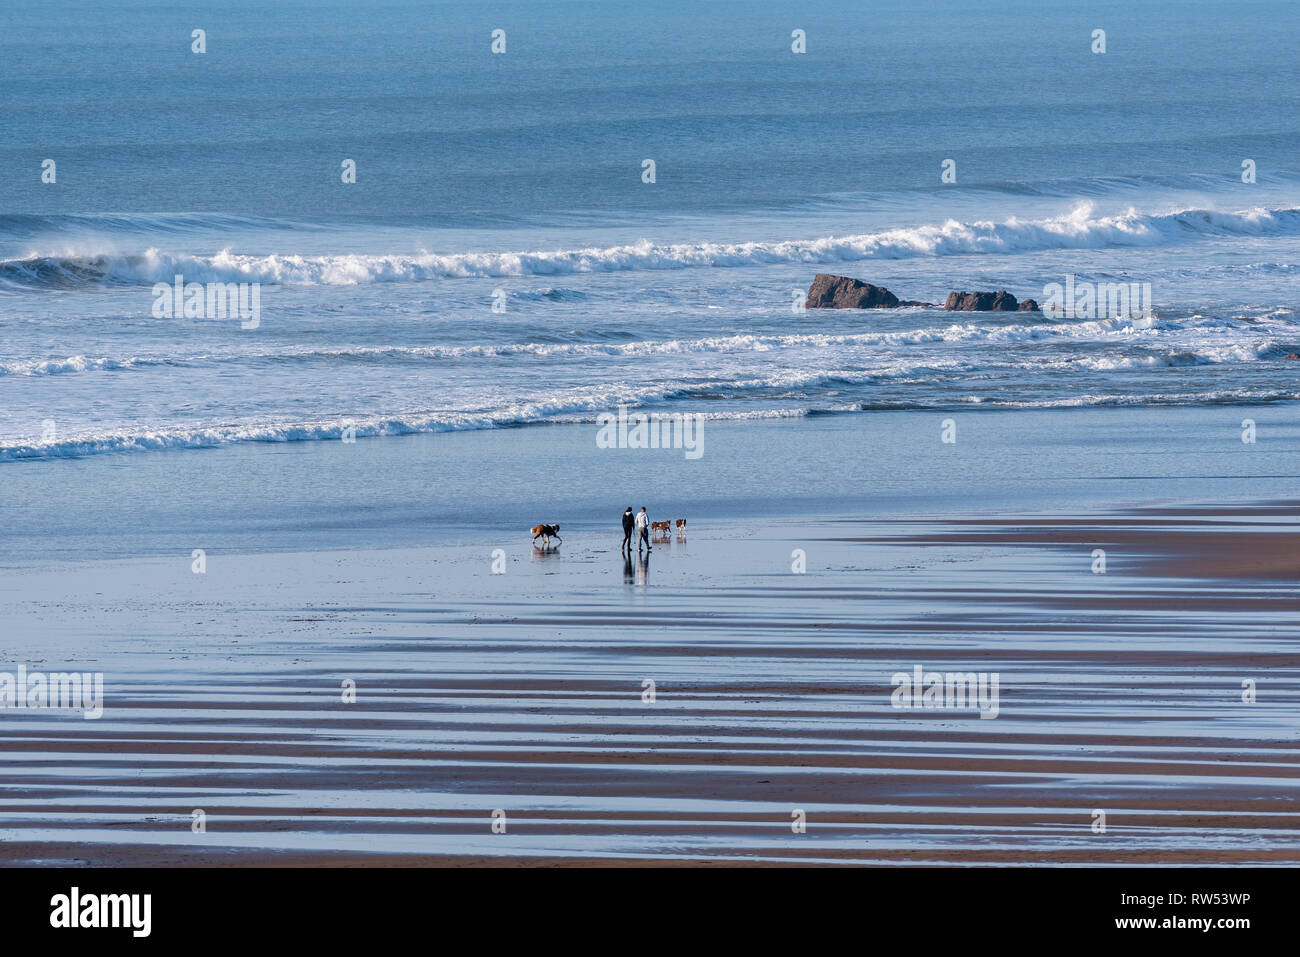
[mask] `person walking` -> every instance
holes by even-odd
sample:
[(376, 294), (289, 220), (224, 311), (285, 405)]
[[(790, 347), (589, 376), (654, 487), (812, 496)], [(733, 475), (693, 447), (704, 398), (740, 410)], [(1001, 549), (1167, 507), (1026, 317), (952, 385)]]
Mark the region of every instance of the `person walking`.
[(636, 527), (639, 531), (638, 548), (639, 553), (644, 542), (647, 552), (652, 549), (649, 540), (649, 522), (645, 507), (642, 506), (640, 512), (636, 514), (635, 523)]
[(622, 524), (624, 535), (622, 549), (630, 553), (630, 544), (635, 525), (635, 521), (632, 507), (628, 506), (622, 516)]

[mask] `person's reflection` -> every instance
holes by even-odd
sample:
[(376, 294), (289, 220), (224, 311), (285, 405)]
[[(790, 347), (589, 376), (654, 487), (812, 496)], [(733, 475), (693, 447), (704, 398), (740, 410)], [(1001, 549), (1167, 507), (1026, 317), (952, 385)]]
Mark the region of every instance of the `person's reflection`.
[(624, 560), (623, 572), (625, 583), (630, 584), (634, 583), (634, 578), (633, 565), (630, 551), (623, 552)]
[(640, 586), (646, 586), (648, 578), (649, 552), (647, 551), (644, 556), (638, 553), (636, 584)]

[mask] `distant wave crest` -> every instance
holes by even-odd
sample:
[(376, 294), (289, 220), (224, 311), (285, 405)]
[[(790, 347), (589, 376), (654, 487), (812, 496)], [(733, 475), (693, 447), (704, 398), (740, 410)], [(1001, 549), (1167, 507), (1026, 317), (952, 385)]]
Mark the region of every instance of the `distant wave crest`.
[(801, 240), (665, 244), (643, 241), (625, 245), (522, 252), (426, 252), (410, 255), (245, 255), (226, 250), (211, 256), (169, 253), (153, 247), (140, 254), (36, 255), (0, 261), (0, 284), (32, 288), (73, 288), (89, 285), (132, 285), (171, 282), (178, 273), (188, 281), (256, 282), (291, 285), (351, 285), (381, 282), (411, 282), (453, 278), (555, 276), (588, 273), (796, 263), (819, 265), (866, 260), (1030, 252), (1040, 250), (1170, 245), (1215, 236), (1300, 235), (1300, 208), (1260, 208), (1231, 212), (1195, 208), (1157, 214), (1130, 212), (1098, 218), (1090, 204), (1083, 204), (1067, 215), (1047, 219), (962, 222), (894, 229), (866, 234)]

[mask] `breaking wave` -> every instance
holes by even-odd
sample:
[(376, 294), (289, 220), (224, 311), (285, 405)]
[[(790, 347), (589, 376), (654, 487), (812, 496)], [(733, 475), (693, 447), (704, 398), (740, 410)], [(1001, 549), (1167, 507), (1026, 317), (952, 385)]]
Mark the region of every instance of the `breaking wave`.
[(0, 285), (31, 288), (74, 288), (90, 285), (134, 285), (170, 282), (179, 274), (194, 282), (255, 282), (290, 285), (351, 285), (382, 282), (414, 282), (453, 278), (551, 276), (620, 271), (731, 267), (788, 263), (816, 265), (869, 260), (1136, 246), (1161, 246), (1218, 236), (1300, 236), (1300, 208), (1257, 208), (1233, 212), (1196, 208), (1156, 214), (1130, 212), (1097, 218), (1087, 203), (1066, 215), (1047, 219), (958, 222), (814, 239), (731, 243), (654, 243), (647, 241), (615, 246), (511, 252), (501, 251), (376, 255), (356, 254), (309, 256), (288, 254), (248, 255), (225, 250), (210, 256), (170, 253), (153, 247), (140, 254), (38, 255), (0, 261)]

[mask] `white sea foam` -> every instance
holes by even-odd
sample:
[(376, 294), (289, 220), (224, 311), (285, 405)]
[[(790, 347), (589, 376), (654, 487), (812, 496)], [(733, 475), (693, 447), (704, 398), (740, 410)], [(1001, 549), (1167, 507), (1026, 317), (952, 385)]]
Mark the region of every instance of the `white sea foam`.
[[(674, 409), (688, 408), (714, 421), (798, 417), (817, 412), (841, 412), (851, 410), (945, 408), (955, 403), (973, 403), (1010, 408), (1052, 408), (1112, 405), (1173, 405), (1205, 403), (1257, 403), (1300, 399), (1300, 390), (1248, 388), (1188, 392), (1092, 393), (1045, 398), (939, 394), (847, 403), (815, 397), (826, 386), (861, 384), (910, 372), (925, 372), (923, 382), (942, 370), (961, 375), (961, 363), (937, 360), (916, 367), (898, 363), (863, 372), (791, 372), (740, 380), (685, 386), (679, 383), (636, 390), (612, 386), (583, 388), (487, 409), (467, 411), (420, 411), (388, 416), (363, 415), (288, 421), (280, 419), (201, 426), (101, 427), (44, 441), (33, 438), (0, 439), (0, 460), (86, 456), (94, 454), (209, 447), (255, 442), (338, 441), (350, 426), (358, 438), (485, 429), (541, 423), (595, 423), (599, 414), (621, 404), (651, 409), (671, 402)], [(814, 401), (802, 407), (706, 409), (702, 395), (712, 392), (739, 399), (748, 394), (772, 392), (799, 395), (801, 390), (812, 390)]]
[(644, 241), (624, 245), (551, 250), (309, 256), (290, 254), (252, 255), (225, 250), (211, 256), (171, 253), (153, 247), (140, 254), (110, 253), (71, 255), (34, 252), (25, 258), (0, 261), (0, 279), (11, 284), (63, 287), (92, 283), (150, 284), (171, 281), (177, 273), (194, 282), (254, 281), (259, 283), (349, 285), (380, 282), (406, 282), (453, 278), (546, 276), (588, 273), (792, 263), (817, 265), (866, 260), (1133, 246), (1158, 246), (1223, 235), (1255, 236), (1300, 235), (1300, 209), (1291, 207), (1222, 211), (1194, 208), (1154, 214), (1133, 210), (1114, 216), (1094, 216), (1094, 206), (1085, 202), (1064, 216), (1032, 220), (949, 222), (863, 234), (799, 240), (660, 244)]
[[(972, 343), (1096, 342), (1114, 348), (1143, 343), (1155, 347), (1170, 335), (1187, 334), (1169, 345), (1167, 356), (1106, 354), (1071, 358), (1068, 362), (1101, 370), (1152, 365), (1208, 364), (1269, 358), (1288, 347), (1271, 338), (1258, 337), (1247, 341), (1226, 341), (1222, 335), (1241, 331), (1239, 321), (1210, 316), (1195, 316), (1179, 320), (1150, 317), (985, 325), (977, 321), (926, 326), (911, 330), (834, 334), (741, 334), (612, 343), (506, 343), (462, 346), (442, 345), (341, 346), (334, 348), (291, 347), (219, 353), (9, 359), (0, 361), (0, 377), (129, 371), (159, 367), (191, 367), (229, 363), (268, 362), (292, 364), (352, 362), (379, 363), (426, 362), (531, 358), (538, 359), (664, 357), (714, 354), (849, 353), (865, 348), (905, 349), (929, 344)], [(1278, 333), (1291, 327), (1284, 322), (1258, 328)], [(1037, 355), (1029, 360), (1033, 366), (1054, 364)], [(989, 363), (1001, 365), (996, 357), (986, 357)], [(923, 356), (910, 351), (913, 362)]]

